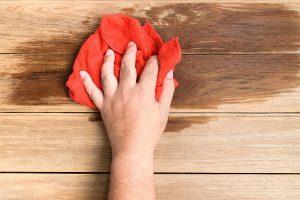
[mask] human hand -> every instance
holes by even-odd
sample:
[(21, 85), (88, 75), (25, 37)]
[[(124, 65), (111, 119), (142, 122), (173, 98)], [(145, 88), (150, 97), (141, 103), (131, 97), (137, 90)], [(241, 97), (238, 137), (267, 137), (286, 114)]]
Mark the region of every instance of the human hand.
[(94, 103), (100, 111), (111, 145), (113, 156), (125, 152), (144, 154), (152, 153), (166, 126), (171, 102), (175, 88), (173, 80), (173, 70), (169, 72), (163, 84), (163, 89), (161, 97), (159, 101), (155, 101), (155, 89), (158, 70), (158, 61), (156, 56), (153, 56), (149, 59), (141, 76), (139, 82), (136, 82), (137, 76), (135, 66), (137, 48), (133, 41), (129, 43), (122, 61), (119, 84), (114, 74), (114, 53), (111, 49), (107, 50), (102, 67), (101, 78), (103, 86), (103, 92), (95, 85), (87, 72), (81, 70), (80, 74), (87, 92)]

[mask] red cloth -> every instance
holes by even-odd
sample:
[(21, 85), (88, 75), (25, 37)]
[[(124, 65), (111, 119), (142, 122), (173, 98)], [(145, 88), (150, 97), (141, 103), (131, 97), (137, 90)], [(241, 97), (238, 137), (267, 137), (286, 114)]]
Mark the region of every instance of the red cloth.
[[(129, 41), (135, 42), (138, 48), (136, 62), (136, 70), (139, 79), (147, 61), (151, 55), (158, 55), (159, 65), (159, 69), (156, 87), (156, 99), (158, 100), (160, 97), (163, 82), (167, 74), (171, 69), (175, 70), (175, 66), (181, 59), (181, 49), (177, 38), (172, 38), (169, 42), (164, 43), (159, 35), (148, 22), (143, 26), (141, 26), (138, 20), (128, 16), (120, 14), (116, 14), (112, 15), (106, 15), (102, 17), (102, 22), (97, 29), (84, 43), (81, 48), (73, 66), (73, 72), (70, 76), (66, 84), (69, 89), (69, 96), (76, 102), (94, 109), (96, 108), (86, 92), (79, 74), (80, 71), (87, 71), (91, 76), (95, 84), (102, 90), (102, 86), (100, 78), (101, 68), (106, 50), (110, 47), (115, 53), (115, 59), (114, 70), (115, 76), (119, 79), (120, 66), (123, 55)], [(174, 78), (175, 86), (179, 85)]]

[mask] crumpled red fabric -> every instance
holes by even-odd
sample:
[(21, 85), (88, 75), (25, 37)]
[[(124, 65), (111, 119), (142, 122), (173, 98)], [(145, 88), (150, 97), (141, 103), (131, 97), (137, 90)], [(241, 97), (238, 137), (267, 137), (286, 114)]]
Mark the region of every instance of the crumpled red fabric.
[[(74, 101), (82, 105), (85, 105), (93, 109), (97, 109), (86, 92), (79, 74), (80, 71), (87, 71), (91, 76), (95, 84), (102, 90), (101, 78), (100, 80), (101, 67), (106, 50), (109, 48), (113, 50), (115, 54), (114, 75), (119, 79), (120, 68), (122, 57), (126, 49), (128, 42), (132, 41), (136, 43), (138, 50), (136, 56), (136, 69), (138, 77), (139, 78), (143, 70), (148, 59), (153, 55), (157, 55), (159, 62), (159, 69), (156, 86), (156, 99), (158, 100), (161, 94), (164, 80), (167, 74), (171, 69), (175, 71), (175, 65), (181, 61), (181, 49), (177, 38), (173, 38), (165, 43), (149, 22), (142, 26), (137, 19), (122, 14), (104, 15), (98, 28), (83, 44), (78, 54), (73, 66), (73, 71), (66, 84), (69, 89), (69, 95)], [(178, 86), (178, 82), (174, 79), (175, 86)]]

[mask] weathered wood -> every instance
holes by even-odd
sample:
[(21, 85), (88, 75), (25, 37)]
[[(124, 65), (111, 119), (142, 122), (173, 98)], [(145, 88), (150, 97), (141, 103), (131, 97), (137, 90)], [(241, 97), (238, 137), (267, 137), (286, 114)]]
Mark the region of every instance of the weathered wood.
[[(195, 116), (191, 114), (188, 118), (178, 114), (171, 117), (166, 130), (157, 147), (155, 154), (155, 172), (195, 172), (238, 173), (300, 173), (300, 116), (295, 114), (267, 115), (245, 115), (227, 114)], [(108, 172), (110, 167), (110, 149), (107, 137), (103, 126), (99, 121), (99, 116), (91, 114), (40, 114), (36, 113), (28, 114), (0, 114), (0, 172), (9, 172), (13, 171), (20, 172)]]
[[(184, 174), (180, 175), (167, 175), (159, 174), (155, 176), (155, 185), (157, 193), (157, 199), (169, 200), (221, 200), (225, 199), (238, 200), (268, 199), (277, 200), (297, 200), (300, 195), (300, 175), (188, 175)], [(0, 174), (0, 198), (14, 200), (20, 199), (25, 200), (55, 199), (98, 200), (106, 199), (108, 180), (108, 175), (70, 174)]]
[(49, 53), (75, 53), (86, 38), (96, 29), (103, 14), (122, 12), (136, 17), (149, 19), (155, 26), (164, 39), (174, 36), (179, 36), (184, 53), (211, 54), (222, 53), (285, 53), (298, 52), (300, 39), (300, 4), (292, 3), (274, 3), (247, 4), (183, 3), (152, 2), (147, 4), (143, 2), (131, 2), (125, 1), (117, 3), (113, 2), (85, 1), (71, 1), (67, 3), (59, 1), (13, 1), (1, 1), (0, 16), (0, 53)]
[[(300, 55), (296, 54), (289, 55), (185, 55), (182, 62), (178, 65), (175, 75), (180, 84), (175, 93), (173, 104), (172, 111), (221, 112), (300, 112), (300, 84), (299, 67)], [(70, 55), (29, 55), (0, 55), (0, 111), (25, 111), (38, 112), (45, 111), (50, 112), (59, 111), (76, 112), (91, 111), (84, 107), (77, 105), (69, 99), (65, 83), (72, 67), (73, 57)]]

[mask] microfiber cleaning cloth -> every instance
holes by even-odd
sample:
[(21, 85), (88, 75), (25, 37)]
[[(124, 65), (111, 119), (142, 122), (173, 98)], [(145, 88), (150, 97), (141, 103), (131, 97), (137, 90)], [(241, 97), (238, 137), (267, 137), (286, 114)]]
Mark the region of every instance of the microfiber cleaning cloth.
[[(159, 100), (162, 90), (164, 80), (167, 74), (171, 69), (175, 71), (175, 65), (181, 61), (181, 49), (177, 38), (173, 38), (169, 41), (165, 43), (149, 22), (142, 26), (137, 19), (122, 14), (104, 15), (98, 28), (83, 44), (78, 54), (73, 66), (73, 72), (70, 76), (66, 84), (69, 89), (69, 95), (74, 101), (82, 105), (85, 105), (91, 108), (96, 109), (95, 105), (91, 100), (86, 92), (79, 73), (81, 71), (87, 71), (97, 86), (102, 89), (101, 79), (100, 78), (101, 68), (106, 50), (110, 48), (114, 51), (115, 55), (114, 72), (115, 76), (119, 79), (120, 67), (123, 54), (124, 55), (128, 42), (131, 41), (135, 42), (137, 46), (136, 65), (137, 77), (139, 78), (143, 70), (148, 59), (153, 55), (158, 55), (159, 69), (156, 86), (156, 100)], [(179, 85), (175, 79), (174, 79), (175, 86)]]

